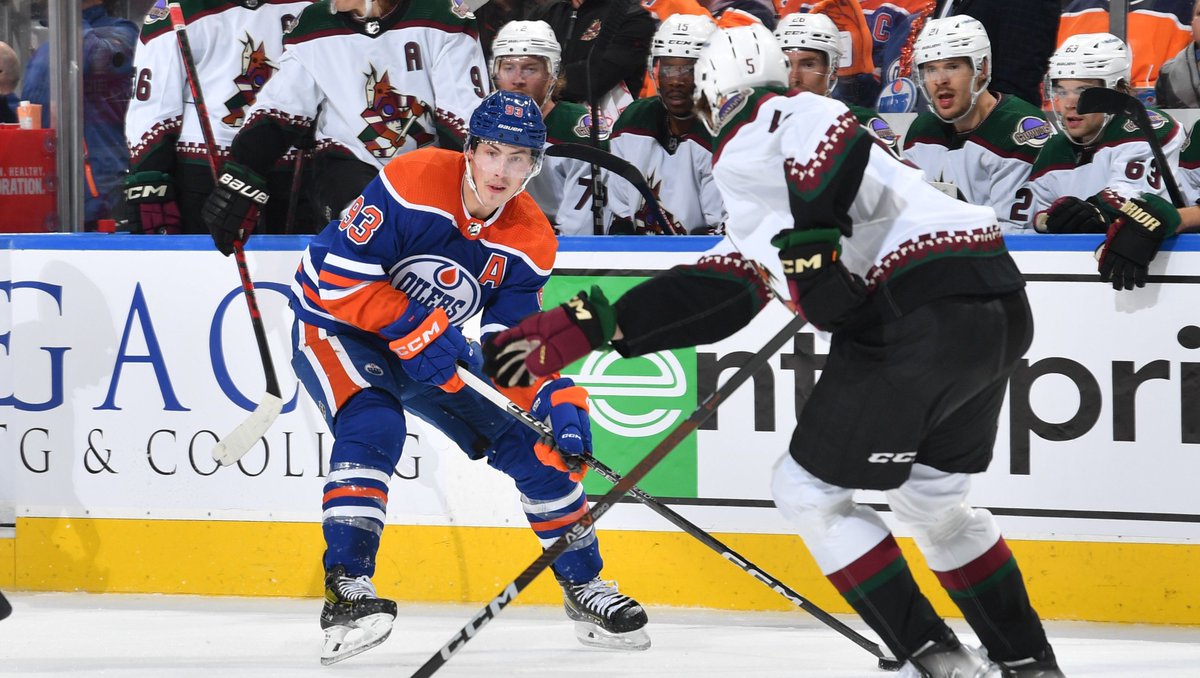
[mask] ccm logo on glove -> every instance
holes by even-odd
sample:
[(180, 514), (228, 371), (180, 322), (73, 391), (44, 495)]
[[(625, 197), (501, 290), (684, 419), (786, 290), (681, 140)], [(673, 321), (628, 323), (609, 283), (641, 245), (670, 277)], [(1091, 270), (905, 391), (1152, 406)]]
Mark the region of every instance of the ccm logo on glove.
[[(818, 252), (807, 258), (803, 257), (791, 259), (781, 259), (782, 266), (786, 275), (795, 275), (802, 274), (811, 269), (814, 271), (823, 267), (823, 253)], [(836, 261), (837, 255), (836, 250), (830, 250), (830, 263)]]
[(391, 342), (390, 346), (401, 359), (408, 359), (423, 351), (432, 341), (442, 334), (445, 328), (442, 324), (448, 322), (444, 313), (430, 315), (428, 321), (419, 333), (415, 332), (399, 340)]
[(219, 178), (219, 182), (227, 187), (231, 190), (261, 205), (265, 205), (268, 201), (269, 194), (235, 177), (228, 173), (225, 173)]

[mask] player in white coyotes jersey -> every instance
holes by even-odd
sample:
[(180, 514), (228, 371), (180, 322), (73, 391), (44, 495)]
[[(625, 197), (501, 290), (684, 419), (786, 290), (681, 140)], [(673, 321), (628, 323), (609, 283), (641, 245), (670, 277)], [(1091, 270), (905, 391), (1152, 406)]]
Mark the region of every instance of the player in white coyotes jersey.
[[(1169, 200), (1164, 182), (1140, 129), (1125, 116), (1096, 113), (1081, 115), (1075, 109), (1080, 92), (1088, 88), (1098, 86), (1127, 91), (1130, 78), (1130, 58), (1125, 44), (1116, 36), (1100, 33), (1071, 36), (1052, 56), (1047, 77), (1056, 123), (1061, 131), (1045, 145), (1036, 162), (1029, 181), (1035, 212), (1045, 211), (1040, 229), (1052, 232), (1107, 231), (1107, 225), (1098, 221), (1087, 224), (1081, 215), (1093, 215), (1095, 210), (1079, 204), (1107, 189), (1126, 198), (1134, 198), (1146, 192)], [(1151, 109), (1148, 114), (1172, 171), (1177, 171), (1184, 134), (1180, 124), (1164, 112)], [(1051, 211), (1050, 206), (1064, 196), (1077, 200), (1062, 201)]]
[[(514, 20), (507, 23), (498, 31), (492, 46), (493, 57), (491, 73), (496, 89), (522, 92), (539, 102), (547, 130), (547, 146), (564, 142), (590, 144), (590, 114), (586, 106), (568, 101), (554, 101), (552, 95), (560, 76), (561, 48), (551, 27), (546, 22)], [(606, 232), (612, 216), (601, 208), (598, 212), (600, 219), (598, 233), (593, 205), (592, 165), (574, 159), (562, 157), (544, 157), (542, 171), (531, 180), (527, 189), (558, 233), (564, 235), (598, 235)], [(597, 174), (600, 196), (605, 194), (606, 172)], [(607, 150), (608, 129), (600, 131), (600, 147)]]
[[(674, 14), (663, 21), (653, 36), (649, 68), (658, 90), (658, 95), (637, 100), (624, 110), (615, 124), (611, 144), (612, 152), (640, 169), (671, 220), (690, 233), (723, 233), (726, 211), (712, 179), (712, 138), (694, 115), (692, 96), (695, 60), (705, 39), (716, 27), (707, 15)], [(609, 186), (608, 207), (614, 216), (614, 227), (621, 232), (644, 232), (647, 227), (647, 207), (641, 194), (628, 182), (612, 181)]]
[[(131, 156), (130, 175), (126, 182), (127, 209), (124, 228), (136, 232), (206, 232), (199, 212), (213, 185), (205, 141), (187, 83), (178, 43), (167, 11), (161, 1), (147, 13), (134, 58), (134, 93), (124, 123)], [(283, 49), (283, 34), (309, 4), (310, 0), (263, 2), (256, 0), (182, 0), (181, 6), (219, 157), (227, 159), (229, 146), (262, 88), (275, 75)], [(282, 190), (291, 185), (291, 155), (268, 179)], [(284, 229), (286, 199), (271, 207), (268, 229), (279, 232)], [(294, 229), (305, 231), (314, 229), (294, 224)]]
[(929, 111), (920, 112), (905, 136), (904, 157), (922, 169), (929, 181), (951, 183), (966, 202), (992, 207), (1005, 232), (1021, 231), (1029, 227), (1031, 197), (1025, 185), (1039, 151), (1052, 136), (1052, 129), (1039, 109), (1017, 97), (1003, 94), (995, 95), (987, 90), (993, 67), (989, 36), (980, 22), (966, 15), (928, 21), (914, 45), (913, 57), (927, 95)]
[[(821, 377), (803, 407), (788, 452), (775, 467), (772, 492), (776, 505), (800, 535), (823, 573), (898, 658), (907, 660), (901, 675), (1061, 677), (1052, 649), (1028, 597), (1020, 570), (990, 513), (967, 505), (970, 476), (989, 467), (1008, 378), (1030, 345), (1033, 327), (1022, 276), (1008, 253), (991, 209), (953, 200), (925, 182), (920, 172), (896, 158), (838, 102), (807, 92), (787, 93), (787, 61), (768, 29), (758, 24), (720, 30), (709, 38), (696, 63), (697, 114), (715, 133), (714, 176), (729, 212), (728, 233), (742, 254), (772, 268), (807, 321), (833, 334)], [(691, 275), (677, 268), (639, 284), (611, 305), (601, 295), (581, 293), (569, 303), (530, 317), (485, 344), (485, 370), (502, 384), (544, 374), (608, 343), (625, 357), (727, 337), (753, 316), (753, 295), (730, 285), (720, 298), (714, 275)], [(894, 515), (912, 532), (924, 558), (987, 650), (987, 657), (963, 646), (919, 589), (890, 530), (874, 509), (854, 501), (855, 489), (883, 490)]]
[(285, 51), (276, 74), (260, 93), (231, 149), (232, 162), (226, 163), (219, 186), (205, 206), (205, 220), (221, 251), (231, 251), (232, 241), (255, 222), (250, 216), (256, 205), (246, 204), (229, 185), (262, 188), (261, 175), (288, 146), (315, 125), (312, 201), (327, 221), (340, 213), (391, 158), (429, 144), (461, 150), (470, 113), (491, 89), (473, 19), (455, 15), (450, 0), (407, 1), (393, 0), (321, 0), (308, 7), (285, 38)]

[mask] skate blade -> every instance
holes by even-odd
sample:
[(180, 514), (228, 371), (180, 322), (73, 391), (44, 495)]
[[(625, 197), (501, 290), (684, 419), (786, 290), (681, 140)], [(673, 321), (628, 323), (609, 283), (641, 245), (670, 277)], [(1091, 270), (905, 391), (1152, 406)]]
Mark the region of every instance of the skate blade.
[(585, 646), (607, 649), (634, 651), (641, 651), (649, 649), (651, 645), (651, 640), (644, 628), (624, 633), (612, 633), (593, 623), (581, 621), (575, 621), (576, 638)]
[(325, 640), (320, 661), (322, 665), (328, 666), (360, 654), (381, 644), (389, 637), (392, 628), (393, 616), (381, 613), (364, 617), (356, 622), (356, 626), (335, 626), (325, 629)]

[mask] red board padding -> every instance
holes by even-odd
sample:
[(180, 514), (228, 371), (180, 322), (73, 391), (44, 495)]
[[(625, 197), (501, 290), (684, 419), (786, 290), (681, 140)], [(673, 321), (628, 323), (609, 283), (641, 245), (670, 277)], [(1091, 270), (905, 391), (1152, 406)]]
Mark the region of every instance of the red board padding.
[(29, 130), (7, 125), (0, 125), (0, 232), (19, 233), (57, 231), (56, 206), (55, 138), (53, 129)]

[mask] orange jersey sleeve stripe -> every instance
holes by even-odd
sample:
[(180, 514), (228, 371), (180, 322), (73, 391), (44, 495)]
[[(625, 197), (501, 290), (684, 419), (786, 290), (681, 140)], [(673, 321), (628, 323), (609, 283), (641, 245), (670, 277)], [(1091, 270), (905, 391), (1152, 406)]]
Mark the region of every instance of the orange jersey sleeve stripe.
[(387, 281), (377, 281), (341, 298), (322, 297), (320, 301), (323, 308), (336, 318), (367, 331), (376, 332), (397, 320), (406, 309), (409, 302), (407, 295), (393, 288)]

